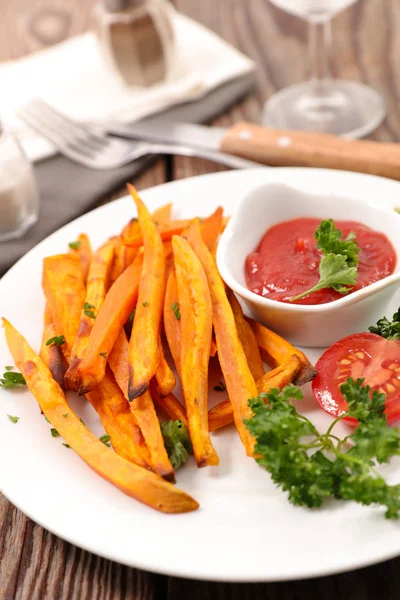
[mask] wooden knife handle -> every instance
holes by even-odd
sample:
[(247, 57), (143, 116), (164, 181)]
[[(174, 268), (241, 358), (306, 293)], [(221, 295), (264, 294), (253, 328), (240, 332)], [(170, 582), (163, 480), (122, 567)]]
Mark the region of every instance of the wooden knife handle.
[(362, 172), (400, 180), (400, 144), (394, 143), (384, 143), (366, 140), (350, 140), (327, 134), (296, 131), (267, 129), (255, 124), (244, 122), (239, 122), (227, 130), (222, 140), (220, 147), (222, 151), (265, 164), (275, 166), (298, 166), (317, 167)]

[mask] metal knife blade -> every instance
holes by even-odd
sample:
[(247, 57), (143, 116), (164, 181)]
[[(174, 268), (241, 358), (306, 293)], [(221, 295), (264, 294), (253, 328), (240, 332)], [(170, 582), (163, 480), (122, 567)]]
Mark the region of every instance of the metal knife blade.
[(148, 119), (127, 125), (118, 123), (106, 123), (106, 128), (107, 132), (118, 136), (160, 143), (183, 145), (211, 150), (219, 150), (221, 142), (226, 132), (226, 128), (200, 126), (188, 123), (170, 122), (157, 118)]

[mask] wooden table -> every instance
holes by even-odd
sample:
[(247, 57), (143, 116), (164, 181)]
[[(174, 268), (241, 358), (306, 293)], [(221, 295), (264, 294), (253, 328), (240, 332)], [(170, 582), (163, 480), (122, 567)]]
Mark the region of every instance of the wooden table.
[[(351, 573), (319, 579), (286, 583), (246, 585), (199, 582), (161, 576), (121, 566), (81, 550), (49, 533), (26, 517), (0, 495), (0, 600), (167, 600), (198, 600), (208, 598), (221, 600), (318, 598), (331, 599), (396, 599), (400, 597), (400, 559)], [(257, 87), (252, 95), (217, 120), (216, 124), (227, 125), (240, 118), (258, 121), (263, 101), (276, 90), (307, 78), (306, 24), (276, 9), (265, 0), (174, 0), (178, 9), (212, 29), (255, 60), (258, 64)], [(388, 106), (388, 118), (373, 137), (379, 140), (397, 140), (400, 132), (400, 113), (398, 109), (400, 82), (400, 3), (396, 0), (363, 0), (334, 19), (335, 75), (368, 82), (383, 94)], [(0, 39), (0, 60), (16, 58), (85, 31), (89, 27), (93, 0), (1, 0)], [(177, 158), (162, 159), (134, 182), (140, 188), (222, 169), (202, 159)], [(321, 531), (321, 553), (328, 542)], [(126, 193), (122, 187), (110, 200)]]

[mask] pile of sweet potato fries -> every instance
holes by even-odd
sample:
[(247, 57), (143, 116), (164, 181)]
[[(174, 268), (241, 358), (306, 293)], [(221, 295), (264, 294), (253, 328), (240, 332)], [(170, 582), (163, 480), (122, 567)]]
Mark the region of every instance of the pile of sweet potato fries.
[[(165, 448), (159, 420), (160, 414), (183, 422), (188, 429), (198, 467), (218, 465), (219, 459), (209, 433), (234, 422), (247, 454), (253, 456), (254, 442), (242, 421), (252, 415), (247, 400), (274, 387), (282, 387), (293, 381), (300, 385), (312, 379), (314, 370), (305, 355), (285, 340), (255, 321), (246, 318), (233, 292), (226, 288), (217, 270), (215, 256), (219, 236), (226, 224), (221, 207), (206, 219), (171, 220), (171, 204), (161, 207), (151, 215), (133, 187), (128, 185), (139, 215), (127, 224), (119, 236), (111, 238), (93, 253), (87, 235), (81, 234), (68, 253), (44, 258), (42, 284), (46, 302), (43, 339), (39, 355), (34, 352), (19, 332), (4, 318), (7, 342), (14, 360), (48, 420), (65, 440), (96, 472), (129, 495), (161, 511), (175, 513), (191, 511), (199, 507), (196, 501), (173, 485), (175, 473)], [(92, 404), (110, 438), (111, 449), (94, 436), (69, 406), (64, 393), (69, 390), (75, 390)], [(228, 397), (210, 410), (208, 406), (208, 377), (210, 357), (219, 362)], [(165, 357), (171, 355), (182, 387), (184, 404), (173, 394), (177, 378)], [(266, 373), (263, 360), (273, 369)]]

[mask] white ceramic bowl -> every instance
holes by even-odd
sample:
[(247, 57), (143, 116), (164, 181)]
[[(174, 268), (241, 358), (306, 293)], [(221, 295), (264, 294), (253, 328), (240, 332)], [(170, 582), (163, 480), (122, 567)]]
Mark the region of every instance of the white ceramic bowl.
[[(351, 198), (332, 196), (321, 197), (299, 191), (286, 185), (276, 183), (264, 185), (255, 189), (245, 197), (232, 216), (220, 240), (217, 255), (218, 269), (225, 282), (244, 302), (252, 316), (297, 345), (312, 347), (326, 347), (343, 337), (352, 333), (364, 331), (384, 315), (387, 305), (397, 288), (400, 278), (400, 216), (396, 212), (380, 208), (378, 204), (373, 204)], [(395, 250), (398, 258), (395, 271), (392, 275), (330, 303), (315, 305), (288, 304), (265, 298), (250, 291), (245, 285), (244, 266), (246, 256), (257, 247), (266, 231), (276, 223), (301, 217), (357, 221), (387, 235)]]

